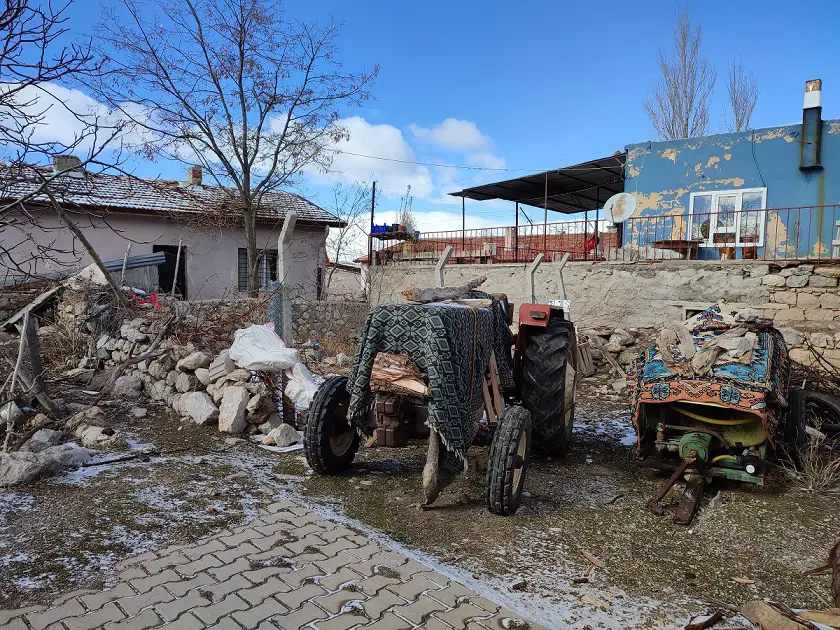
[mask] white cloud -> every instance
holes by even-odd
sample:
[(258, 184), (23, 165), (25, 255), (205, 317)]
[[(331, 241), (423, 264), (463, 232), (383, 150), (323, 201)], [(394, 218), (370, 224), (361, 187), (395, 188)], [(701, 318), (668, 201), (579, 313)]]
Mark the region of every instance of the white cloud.
[[(435, 188), (430, 171), (424, 166), (413, 164), (418, 159), (398, 128), (385, 124), (372, 124), (361, 117), (355, 116), (339, 120), (339, 124), (349, 131), (349, 140), (342, 140), (332, 145), (336, 151), (329, 174), (309, 172), (314, 183), (323, 183), (337, 178), (349, 183), (375, 180), (381, 189), (404, 190), (410, 184), (413, 196), (424, 197), (433, 195)], [(389, 160), (371, 159), (360, 155), (383, 157)]]
[(505, 162), (504, 158), (499, 157), (489, 152), (480, 152), (476, 153), (471, 153), (466, 156), (467, 164), (474, 166), (479, 166), (485, 168), (489, 168), (500, 169), (505, 168)]
[(441, 123), (428, 127), (422, 127), (415, 124), (409, 125), (409, 129), (416, 141), (442, 149), (457, 152), (471, 152), (487, 150), (492, 144), (490, 138), (481, 132), (472, 121), (447, 118)]

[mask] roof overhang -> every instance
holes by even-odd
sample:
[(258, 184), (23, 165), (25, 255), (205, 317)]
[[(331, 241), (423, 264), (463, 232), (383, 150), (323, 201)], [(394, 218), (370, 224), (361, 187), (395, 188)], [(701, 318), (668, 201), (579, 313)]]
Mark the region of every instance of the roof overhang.
[(481, 201), (493, 199), (501, 199), (564, 213), (569, 214), (602, 208), (604, 204), (612, 195), (624, 191), (626, 153), (617, 153), (611, 156), (600, 158), (576, 165), (522, 177), (465, 189), (449, 195)]

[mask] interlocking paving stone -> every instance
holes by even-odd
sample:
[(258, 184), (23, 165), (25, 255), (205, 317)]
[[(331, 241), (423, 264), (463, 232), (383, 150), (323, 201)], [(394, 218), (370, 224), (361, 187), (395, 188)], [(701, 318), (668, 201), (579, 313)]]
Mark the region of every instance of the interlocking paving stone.
[(283, 630), (297, 630), (313, 622), (326, 619), (330, 616), (327, 613), (310, 602), (307, 602), (297, 609), (282, 615), (278, 615), (272, 619), (272, 623)]
[(245, 628), (253, 628), (261, 622), (276, 615), (289, 612), (287, 608), (273, 598), (268, 598), (262, 604), (250, 607), (246, 610), (233, 613), (231, 617)]
[(169, 602), (159, 603), (153, 607), (164, 620), (168, 622), (175, 620), (184, 613), (200, 607), (208, 606), (213, 602), (201, 594), (198, 590), (191, 590), (183, 596)]
[(417, 600), (407, 604), (394, 607), (392, 610), (396, 615), (406, 619), (416, 625), (421, 625), (429, 617), (434, 613), (443, 611), (447, 609), (446, 605), (425, 596), (420, 596)]
[(518, 617), (460, 584), (338, 522), (328, 521), (311, 510), (285, 499), (271, 504), (248, 525), (230, 528), (193, 543), (142, 554), (118, 565), (119, 581), (111, 590), (77, 590), (57, 597), (50, 607), (32, 607), (0, 612), (0, 627), (12, 630), (144, 630), (151, 627), (172, 630), (282, 630), (306, 627), (322, 630), (347, 630), (354, 628), (397, 630), (404, 628), (498, 630), (505, 620)]
[(230, 594), (220, 601), (203, 608), (198, 608), (192, 611), (201, 620), (208, 624), (216, 623), (221, 617), (240, 610), (245, 610), (249, 608), (249, 604), (235, 594)]
[(387, 611), (380, 620), (374, 622), (364, 627), (367, 630), (409, 630), (413, 627), (411, 623), (397, 616), (393, 612)]
[(352, 628), (368, 622), (367, 618), (352, 611), (346, 611), (337, 616), (325, 621), (318, 622), (318, 630), (348, 630)]
[(372, 620), (378, 620), (382, 615), (386, 611), (393, 607), (403, 605), (407, 603), (404, 599), (389, 591), (383, 589), (380, 593), (370, 598), (363, 601), (362, 605), (366, 615)]
[(119, 609), (115, 603), (109, 602), (104, 605), (98, 610), (78, 617), (66, 618), (62, 621), (69, 630), (92, 630), (100, 628), (107, 623), (124, 619), (126, 615)]
[(259, 605), (266, 599), (277, 594), (289, 592), (291, 588), (290, 586), (276, 577), (271, 577), (262, 583), (250, 588), (239, 590), (237, 594), (248, 602), (253, 606)]
[(120, 607), (130, 616), (138, 614), (145, 608), (162, 603), (172, 601), (175, 597), (160, 584), (148, 592), (134, 597), (130, 597), (117, 600)]
[(153, 609), (146, 609), (138, 615), (124, 620), (105, 624), (102, 630), (146, 630), (160, 625), (163, 622)]
[(82, 615), (86, 612), (81, 603), (74, 599), (67, 602), (58, 608), (49, 609), (42, 612), (35, 612), (26, 614), (25, 617), (31, 627), (35, 630), (43, 630), (53, 623), (69, 617)]

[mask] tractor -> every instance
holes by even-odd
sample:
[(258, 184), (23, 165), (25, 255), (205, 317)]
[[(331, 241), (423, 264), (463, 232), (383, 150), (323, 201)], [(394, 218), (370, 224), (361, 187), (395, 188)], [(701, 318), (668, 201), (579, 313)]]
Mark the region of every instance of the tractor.
[(351, 465), (363, 437), (376, 440), (377, 445), (391, 447), (407, 446), (409, 439), (428, 438), (427, 460), (423, 473), (424, 505), (430, 505), (438, 496), (447, 475), (468, 470), (468, 451), (472, 445), (488, 446), (485, 501), (492, 514), (513, 515), (520, 505), (531, 451), (558, 456), (565, 454), (571, 442), (578, 357), (575, 329), (567, 314), (567, 301), (546, 304), (528, 303), (519, 305), (518, 332), (511, 334), (513, 308), (504, 295), (492, 295), (475, 290), (476, 282), (450, 289), (416, 291), (408, 295), (419, 299), (419, 303), (379, 306), (372, 309), (357, 348), (350, 376), (331, 376), (320, 386), (314, 398), (304, 432), (304, 448), (308, 463), (317, 474), (338, 475)]

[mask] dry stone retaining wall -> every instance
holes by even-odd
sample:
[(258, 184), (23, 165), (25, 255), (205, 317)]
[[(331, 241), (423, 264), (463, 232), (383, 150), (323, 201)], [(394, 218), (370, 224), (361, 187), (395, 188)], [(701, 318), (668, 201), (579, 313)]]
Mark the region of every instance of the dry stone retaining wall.
[(312, 340), (341, 343), (348, 342), (355, 343), (363, 329), (370, 306), (369, 302), (354, 300), (325, 300), (323, 301), (296, 301), (293, 305), (293, 316), (295, 327), (295, 339), (301, 342)]
[[(773, 318), (786, 335), (795, 361), (810, 363), (814, 356), (804, 347), (810, 343), (831, 363), (840, 367), (840, 265), (787, 263), (773, 264), (756, 261), (707, 262), (703, 261), (663, 261), (652, 263), (568, 263), (560, 276), (558, 263), (541, 264), (535, 275), (536, 301), (541, 302), (561, 298), (563, 283), (571, 303), (572, 317), (581, 329), (634, 329), (657, 328), (667, 321), (682, 320), (686, 314), (722, 301), (738, 308), (750, 306)], [(446, 285), (453, 286), (482, 275), (489, 278), (480, 289), (495, 293), (505, 293), (515, 305), (529, 301), (526, 265), (501, 264), (497, 265), (448, 265), (445, 269)], [(373, 304), (401, 302), (400, 292), (408, 285), (434, 286), (434, 268), (430, 265), (387, 265), (375, 269), (371, 294)]]

